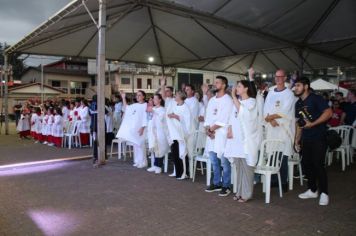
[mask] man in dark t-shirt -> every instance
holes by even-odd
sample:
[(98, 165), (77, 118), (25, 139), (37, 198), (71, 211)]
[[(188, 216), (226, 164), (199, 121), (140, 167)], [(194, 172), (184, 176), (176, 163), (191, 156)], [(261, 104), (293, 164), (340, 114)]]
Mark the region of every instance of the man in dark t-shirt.
[(317, 198), (319, 195), (317, 190), (319, 189), (320, 196), (319, 205), (328, 205), (329, 201), (327, 176), (325, 166), (325, 158), (327, 146), (326, 139), (326, 127), (327, 121), (332, 117), (332, 111), (325, 100), (320, 96), (315, 94), (310, 91), (310, 82), (308, 78), (303, 77), (298, 79), (295, 83), (295, 95), (299, 97), (299, 99), (296, 103), (295, 108), (295, 116), (297, 121), (296, 130), (296, 139), (295, 137), (296, 149), (301, 149), (302, 158), (302, 162), (308, 182), (308, 190), (300, 195), (299, 193), (299, 198), (304, 199), (313, 198)]
[(346, 115), (345, 117), (344, 124), (347, 125), (353, 125), (354, 122), (356, 118), (356, 90), (350, 90), (347, 97), (348, 102), (346, 103), (345, 104), (343, 108), (342, 108)]

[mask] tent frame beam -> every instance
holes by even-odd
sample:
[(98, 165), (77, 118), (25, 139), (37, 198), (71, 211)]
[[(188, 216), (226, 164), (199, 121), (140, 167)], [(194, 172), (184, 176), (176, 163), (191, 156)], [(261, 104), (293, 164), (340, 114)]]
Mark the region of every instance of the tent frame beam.
[[(161, 49), (160, 43), (157, 35), (156, 28), (153, 18), (152, 12), (150, 7), (148, 5), (147, 7), (148, 11), (151, 25), (153, 32), (156, 44), (157, 49), (159, 54), (160, 60), (160, 64), (164, 65), (164, 62)], [(164, 68), (161, 69), (164, 70)]]
[(188, 18), (192, 18), (196, 20), (201, 20), (205, 22), (209, 22), (215, 24), (223, 26), (221, 27), (229, 28), (236, 31), (245, 33), (269, 40), (275, 42), (283, 44), (286, 46), (294, 48), (303, 48), (314, 53), (322, 55), (330, 58), (339, 60), (351, 64), (356, 63), (356, 61), (352, 60), (352, 59), (334, 55), (327, 52), (310, 47), (309, 45), (297, 43), (266, 32), (236, 23), (214, 16), (210, 14), (199, 11), (194, 10), (186, 7), (174, 5), (173, 4), (160, 1), (156, 0), (145, 0), (148, 1), (144, 4), (148, 5), (152, 8), (180, 16)]
[(276, 70), (279, 69), (281, 68), (275, 63), (273, 61), (266, 53), (262, 52), (260, 53), (274, 66)]
[(244, 55), (240, 58), (239, 58), (234, 62), (228, 66), (223, 69), (223, 71), (227, 71), (227, 70), (243, 60), (247, 57), (251, 55), (250, 54), (246, 54)]
[(303, 40), (303, 43), (306, 43), (318, 30), (325, 21), (333, 11), (336, 7), (340, 1), (341, 0), (334, 0), (328, 7), (321, 16), (318, 20), (313, 26), (309, 32), (307, 34)]
[(167, 32), (158, 26), (156, 25), (155, 27), (161, 32), (167, 36), (175, 42), (186, 50), (188, 51), (198, 59), (202, 59), (201, 57), (192, 50), (186, 46), (178, 40), (172, 36)]

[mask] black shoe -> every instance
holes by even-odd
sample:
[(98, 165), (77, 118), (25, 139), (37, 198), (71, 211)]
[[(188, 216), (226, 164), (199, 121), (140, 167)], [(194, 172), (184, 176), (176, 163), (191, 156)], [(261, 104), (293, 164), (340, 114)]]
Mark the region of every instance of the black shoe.
[(222, 187), (221, 186), (217, 186), (213, 184), (209, 186), (205, 191), (206, 192), (212, 192), (221, 191), (222, 189)]
[(219, 192), (219, 196), (220, 196), (224, 197), (229, 195), (231, 192), (230, 188), (223, 187), (221, 191)]

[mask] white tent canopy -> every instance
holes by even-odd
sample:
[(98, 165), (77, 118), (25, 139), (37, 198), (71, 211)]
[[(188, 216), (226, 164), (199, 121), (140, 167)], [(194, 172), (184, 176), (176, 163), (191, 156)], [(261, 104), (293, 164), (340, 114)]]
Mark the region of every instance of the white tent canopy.
[[(314, 69), (335, 66), (349, 66), (356, 65), (356, 25), (351, 22), (356, 22), (356, 0), (268, 0), (223, 0), (178, 0), (174, 1), (158, 0), (107, 0), (107, 22), (106, 59), (134, 62), (148, 64), (148, 57), (154, 57), (154, 64), (244, 74), (249, 66), (253, 66), (257, 72), (271, 72), (278, 68), (283, 68), (290, 71), (299, 69), (303, 62), (303, 69)], [(32, 54), (67, 56), (77, 56), (87, 58), (95, 58), (97, 50), (98, 30), (86, 11), (85, 4), (97, 22), (98, 18), (98, 0), (75, 0), (64, 8), (7, 51), (8, 53), (17, 52)]]
[(339, 91), (343, 93), (345, 97), (347, 94), (348, 90), (344, 88), (338, 86), (332, 83), (326, 81), (322, 79), (318, 79), (312, 82), (311, 83), (311, 88), (315, 89), (313, 90), (318, 90), (323, 91), (321, 90), (334, 91)]

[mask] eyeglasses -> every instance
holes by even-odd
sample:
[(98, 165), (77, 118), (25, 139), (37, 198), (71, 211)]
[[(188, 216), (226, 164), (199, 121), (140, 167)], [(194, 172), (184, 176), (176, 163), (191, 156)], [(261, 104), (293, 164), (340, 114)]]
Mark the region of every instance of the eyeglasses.
[(287, 76), (285, 76), (275, 76), (275, 78), (283, 78)]

